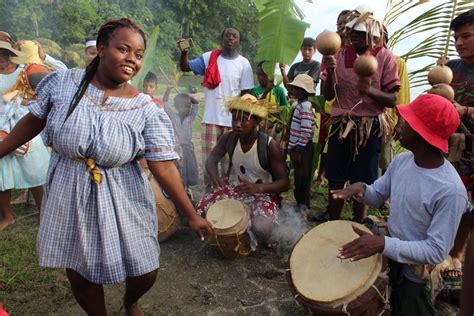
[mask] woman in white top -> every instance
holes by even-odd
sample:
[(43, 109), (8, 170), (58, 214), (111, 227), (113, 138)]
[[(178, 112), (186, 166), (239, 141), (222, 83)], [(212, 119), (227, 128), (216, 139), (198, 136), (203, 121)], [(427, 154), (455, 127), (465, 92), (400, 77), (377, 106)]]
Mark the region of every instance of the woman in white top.
[[(42, 185), (45, 183), (49, 160), (49, 154), (40, 136), (39, 135), (20, 147), (12, 153), (0, 159), (0, 213), (2, 216), (0, 223), (0, 232), (14, 223), (14, 216), (11, 205), (11, 199), (12, 189), (31, 189), (38, 210), (42, 204), (43, 189)], [(11, 95), (16, 89), (18, 83), (18, 79), (24, 70), (23, 66), (13, 62), (13, 58), (25, 57), (25, 53), (17, 50), (12, 47), (11, 38), (6, 32), (0, 32), (0, 143), (18, 122), (23, 117), (29, 112), (28, 107), (24, 106), (23, 93), (13, 94), (14, 96), (6, 97), (7, 94)]]

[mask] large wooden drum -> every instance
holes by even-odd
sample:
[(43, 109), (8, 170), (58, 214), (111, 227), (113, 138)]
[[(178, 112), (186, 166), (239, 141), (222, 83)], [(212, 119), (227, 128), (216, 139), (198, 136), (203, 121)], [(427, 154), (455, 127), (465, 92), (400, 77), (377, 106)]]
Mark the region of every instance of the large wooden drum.
[(341, 246), (359, 237), (353, 230), (352, 225), (370, 233), (369, 229), (362, 225), (353, 222), (339, 220), (324, 223), (310, 230), (295, 244), (288, 261), (287, 277), (290, 289), (299, 303), (308, 309), (315, 315), (379, 315), (389, 306), (386, 298), (388, 289), (388, 276), (384, 273), (387, 263), (380, 254), (354, 262), (337, 258)]
[(177, 231), (180, 225), (180, 220), (176, 208), (174, 204), (160, 186), (156, 180), (151, 173), (147, 170), (149, 180), (155, 197), (156, 209), (158, 221), (158, 241), (164, 241), (167, 239)]
[(211, 239), (210, 244), (215, 247), (221, 252), (223, 256), (230, 258), (245, 256), (249, 255), (251, 251), (250, 242), (250, 237), (247, 231), (250, 226), (250, 213), (247, 207), (240, 201), (232, 199), (224, 199), (216, 202), (209, 208), (206, 214), (206, 218), (213, 226), (216, 237)]

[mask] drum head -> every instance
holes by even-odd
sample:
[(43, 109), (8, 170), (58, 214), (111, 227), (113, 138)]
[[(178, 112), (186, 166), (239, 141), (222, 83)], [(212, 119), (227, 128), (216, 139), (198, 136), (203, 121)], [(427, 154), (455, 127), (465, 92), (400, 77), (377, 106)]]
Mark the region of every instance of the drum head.
[(307, 232), (298, 242), (292, 250), (289, 261), (292, 282), (297, 292), (308, 300), (328, 303), (343, 299), (358, 291), (362, 287), (366, 286), (367, 282), (373, 282), (374, 271), (380, 268), (380, 254), (354, 262), (337, 258), (341, 246), (359, 237), (353, 230), (352, 225), (370, 233), (369, 229), (360, 224), (348, 221), (338, 221), (331, 221), (320, 225)]
[(224, 199), (216, 202), (209, 208), (206, 215), (206, 219), (212, 224), (215, 229), (227, 229), (236, 226), (245, 216), (246, 209), (243, 203), (237, 200), (231, 199)]

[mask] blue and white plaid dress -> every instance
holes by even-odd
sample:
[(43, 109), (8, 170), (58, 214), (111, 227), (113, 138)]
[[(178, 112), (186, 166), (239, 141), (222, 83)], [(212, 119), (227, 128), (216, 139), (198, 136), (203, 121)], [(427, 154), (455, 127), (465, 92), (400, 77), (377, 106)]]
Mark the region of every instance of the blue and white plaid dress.
[[(75, 110), (65, 122), (65, 118), (72, 99), (84, 74), (84, 70), (71, 70), (49, 74), (37, 88), (38, 99), (28, 106), (32, 114), (47, 121), (43, 134), (46, 144), (53, 148), (46, 182), (37, 244), (40, 266), (68, 268), (74, 270), (93, 283), (110, 284), (121, 282), (128, 276), (138, 276), (159, 268), (159, 246), (157, 238), (157, 222), (153, 192), (136, 158), (144, 156), (147, 160), (158, 161), (178, 159), (178, 155), (174, 151), (175, 146), (172, 125), (166, 113), (155, 105), (148, 96), (140, 94), (132, 98), (109, 97), (103, 105), (103, 92), (90, 84), (83, 98)], [(94, 183), (84, 161), (79, 159), (92, 158), (102, 171), (103, 177), (101, 184)]]

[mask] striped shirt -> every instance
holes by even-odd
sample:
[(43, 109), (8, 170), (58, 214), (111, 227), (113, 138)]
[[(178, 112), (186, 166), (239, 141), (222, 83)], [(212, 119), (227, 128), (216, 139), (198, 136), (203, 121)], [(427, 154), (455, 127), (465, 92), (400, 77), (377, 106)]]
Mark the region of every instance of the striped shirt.
[(314, 115), (312, 109), (312, 104), (306, 99), (298, 100), (298, 104), (295, 109), (293, 115), (290, 128), (290, 136), (288, 146), (289, 151), (295, 147), (300, 146), (305, 147), (308, 142), (312, 141), (314, 133)]

